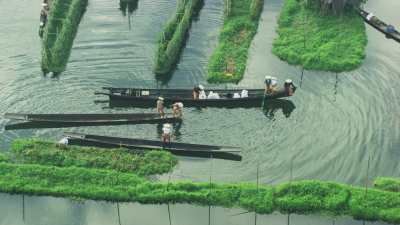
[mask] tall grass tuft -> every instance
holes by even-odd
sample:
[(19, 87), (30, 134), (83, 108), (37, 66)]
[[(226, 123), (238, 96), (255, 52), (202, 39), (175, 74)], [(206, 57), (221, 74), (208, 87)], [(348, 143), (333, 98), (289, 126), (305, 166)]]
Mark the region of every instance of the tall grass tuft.
[(283, 60), (294, 65), (299, 65), (306, 69), (339, 72), (354, 70), (361, 65), (365, 56), (365, 47), (367, 43), (367, 38), (364, 24), (362, 18), (359, 17), (355, 11), (349, 10), (339, 16), (329, 14), (323, 15), (316, 9), (304, 7), (299, 0), (287, 0), (284, 5), (278, 22), (279, 26), (277, 32), (279, 36), (273, 43), (273, 53)]
[(42, 63), (41, 61), (42, 70), (46, 73), (50, 72), (59, 73), (65, 71), (71, 51), (72, 45), (78, 30), (79, 24), (88, 4), (88, 0), (54, 0), (50, 11), (49, 20), (46, 26), (43, 39), (42, 56)]
[(155, 64), (153, 70), (157, 75), (163, 75), (167, 74), (172, 71), (174, 67), (178, 61), (183, 47), (184, 47), (189, 30), (191, 26), (191, 22), (193, 18), (198, 14), (203, 4), (203, 0), (179, 0), (177, 3), (177, 9), (175, 14), (169, 21), (163, 31), (160, 35), (158, 42), (158, 46), (155, 58)]
[(208, 70), (208, 81), (212, 83), (217, 83), (230, 82), (237, 83), (242, 79), (245, 72), (249, 48), (254, 37), (257, 32), (258, 23), (263, 7), (264, 0), (225, 0), (225, 21), (219, 37), (219, 43), (209, 61)]

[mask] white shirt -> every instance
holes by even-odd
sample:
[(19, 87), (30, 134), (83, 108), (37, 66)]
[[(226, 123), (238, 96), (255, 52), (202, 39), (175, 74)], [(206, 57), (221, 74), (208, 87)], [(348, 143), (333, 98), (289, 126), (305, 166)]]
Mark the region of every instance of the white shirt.
[(163, 127), (163, 129), (162, 129), (164, 134), (170, 135), (169, 134), (171, 133), (171, 129), (168, 127)]
[(373, 17), (375, 16), (371, 13), (369, 13), (366, 18), (369, 22), (372, 18)]

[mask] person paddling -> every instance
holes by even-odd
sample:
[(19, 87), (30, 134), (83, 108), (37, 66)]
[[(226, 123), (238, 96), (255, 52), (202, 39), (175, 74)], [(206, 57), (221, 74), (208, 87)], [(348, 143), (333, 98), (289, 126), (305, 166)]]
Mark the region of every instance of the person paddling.
[(192, 94), (194, 100), (200, 99), (199, 98), (200, 92), (201, 88), (200, 90), (199, 86), (195, 86), (193, 89)]
[(172, 105), (173, 115), (176, 118), (182, 118), (183, 114), (183, 106), (184, 106), (182, 102), (177, 102)]
[(295, 86), (294, 85), (291, 79), (287, 79), (286, 81), (285, 79), (284, 87), (285, 91), (288, 96), (292, 96), (294, 93), (297, 87)]
[(164, 118), (165, 115), (164, 110), (164, 98), (162, 97), (158, 97), (157, 104), (157, 111), (160, 115), (161, 118)]

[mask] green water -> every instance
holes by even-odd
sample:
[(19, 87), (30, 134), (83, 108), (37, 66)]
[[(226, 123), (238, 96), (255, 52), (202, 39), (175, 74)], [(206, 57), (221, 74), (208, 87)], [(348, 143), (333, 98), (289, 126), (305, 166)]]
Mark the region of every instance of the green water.
[[(369, 41), (364, 65), (354, 72), (337, 74), (307, 71), (301, 77), (301, 68), (289, 66), (271, 54), (271, 44), (276, 35), (274, 31), (282, 0), (266, 0), (258, 32), (251, 46), (246, 74), (239, 86), (251, 88), (262, 87), (264, 75), (273, 75), (281, 79), (290, 78), (301, 85), (296, 95), (289, 100), (296, 106), (290, 113), (284, 116), (285, 105), (273, 106), (268, 113), (258, 109), (184, 109), (185, 120), (176, 141), (196, 143), (234, 145), (242, 147), (243, 162), (233, 162), (214, 160), (181, 158), (180, 163), (172, 175), (173, 180), (187, 179), (198, 181), (208, 180), (230, 182), (246, 181), (255, 182), (257, 164), (260, 169), (260, 182), (266, 184), (273, 184), (294, 179), (315, 179), (330, 180), (361, 185), (366, 179), (368, 159), (370, 157), (369, 180), (377, 176), (400, 177), (400, 91), (400, 45), (394, 41), (385, 39), (382, 34), (367, 26)], [(70, 113), (149, 112), (155, 109), (114, 108), (107, 110), (107, 104), (95, 104), (95, 100), (103, 99), (92, 94), (103, 86), (132, 86), (157, 87), (162, 85), (151, 72), (158, 34), (175, 9), (175, 1), (161, 0), (139, 0), (138, 7), (130, 17), (121, 15), (119, 1), (91, 0), (78, 32), (66, 72), (57, 78), (43, 77), (40, 68), (40, 41), (37, 34), (41, 1), (8, 1), (0, 0), (0, 50), (0, 115), (9, 112), (47, 113)], [(216, 45), (220, 28), (223, 22), (223, 0), (206, 0), (198, 20), (194, 21), (187, 44), (177, 69), (164, 86), (189, 88), (198, 83), (206, 83), (206, 71), (208, 59)], [(0, 148), (6, 150), (13, 139), (20, 137), (38, 137), (59, 140), (64, 131), (83, 132), (94, 134), (155, 139), (159, 138), (156, 125), (128, 125), (124, 126), (4, 131), (3, 126), (11, 122), (0, 117)], [(101, 219), (115, 210), (112, 205), (92, 203), (88, 212), (66, 200), (48, 207), (63, 213), (63, 207), (69, 207), (64, 217), (50, 217), (44, 222), (37, 218), (29, 224), (50, 224), (54, 222), (69, 224), (74, 222), (63, 218), (75, 217), (80, 221), (84, 217), (88, 224), (109, 221)], [(400, 28), (399, 0), (371, 1), (365, 6), (384, 20)], [(31, 210), (39, 212), (47, 200), (31, 197)], [(3, 207), (19, 204), (18, 196), (0, 198)], [(11, 210), (7, 218), (20, 218), (18, 210)], [(0, 224), (10, 224), (8, 220), (0, 219)]]

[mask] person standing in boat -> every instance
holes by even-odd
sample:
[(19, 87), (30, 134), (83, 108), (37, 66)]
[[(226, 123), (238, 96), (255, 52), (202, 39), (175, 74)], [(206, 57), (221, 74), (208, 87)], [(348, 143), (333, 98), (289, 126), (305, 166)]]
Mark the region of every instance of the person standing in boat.
[(173, 116), (176, 118), (182, 118), (183, 114), (183, 103), (181, 102), (177, 102), (172, 105), (173, 112)]
[(275, 93), (277, 90), (278, 81), (276, 77), (266, 76), (265, 79), (265, 95), (267, 95)]
[(171, 136), (171, 125), (167, 123), (168, 124), (164, 124), (162, 130), (163, 133), (162, 134), (163, 148), (165, 148), (169, 145)]
[(206, 99), (207, 97), (206, 93), (203, 86), (201, 85), (198, 86), (200, 90), (199, 93), (199, 99)]
[(288, 96), (292, 96), (294, 93), (296, 89), (296, 85), (295, 87), (291, 79), (287, 79), (286, 81), (285, 79), (284, 88), (285, 92), (287, 95)]
[(164, 109), (164, 98), (162, 97), (158, 97), (157, 104), (157, 111), (160, 115), (161, 118), (164, 118), (165, 114)]
[(265, 95), (268, 94), (270, 94), (272, 91), (272, 77), (270, 76), (265, 76)]
[(195, 100), (199, 99), (199, 97), (201, 89), (200, 90), (199, 86), (196, 85), (193, 89), (192, 93), (193, 97), (194, 101)]

